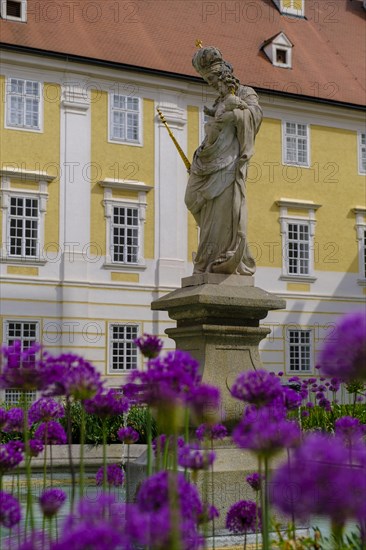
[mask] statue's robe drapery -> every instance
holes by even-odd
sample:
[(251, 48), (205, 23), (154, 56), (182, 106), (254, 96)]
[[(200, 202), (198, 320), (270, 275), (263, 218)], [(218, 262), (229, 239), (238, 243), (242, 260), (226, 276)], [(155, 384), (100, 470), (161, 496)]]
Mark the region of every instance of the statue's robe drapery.
[[(194, 154), (185, 199), (187, 207), (193, 215), (200, 229), (199, 245), (194, 261), (194, 273), (208, 272), (249, 275), (255, 272), (255, 262), (248, 249), (246, 229), (247, 222), (246, 203), (246, 179), (249, 160), (254, 152), (254, 141), (262, 120), (262, 111), (258, 103), (258, 96), (252, 88), (240, 86), (237, 95), (249, 105), (247, 109), (233, 109), (234, 121), (223, 122), (217, 139), (210, 145), (206, 138)], [(221, 106), (219, 101), (215, 109)]]

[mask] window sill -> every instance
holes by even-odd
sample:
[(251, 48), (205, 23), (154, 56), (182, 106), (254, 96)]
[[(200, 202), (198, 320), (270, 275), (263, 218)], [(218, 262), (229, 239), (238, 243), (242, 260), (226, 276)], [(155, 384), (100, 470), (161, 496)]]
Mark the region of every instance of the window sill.
[(142, 141), (126, 141), (114, 138), (109, 137), (108, 142), (110, 143), (124, 145), (136, 147), (143, 147), (143, 145)]
[(297, 282), (302, 283), (300, 282), (310, 283), (314, 282), (318, 279), (316, 277), (308, 275), (309, 276), (303, 275), (280, 275), (279, 280), (291, 282)]
[(106, 262), (102, 265), (104, 269), (122, 271), (143, 271), (147, 268), (146, 264), (124, 264), (116, 263)]
[(43, 130), (41, 128), (17, 126), (12, 126), (8, 124), (5, 127), (5, 129), (10, 130), (17, 130), (25, 132), (42, 133), (43, 133)]
[(47, 260), (43, 260), (35, 258), (15, 258), (7, 256), (3, 256), (5, 257), (0, 257), (0, 263), (13, 264), (18, 266), (22, 265), (31, 266), (43, 266), (47, 264)]
[(303, 168), (310, 168), (310, 164), (309, 163), (303, 164), (305, 163), (295, 162), (289, 162), (283, 161), (283, 165), (286, 166), (298, 167)]
[(366, 278), (361, 278), (363, 279), (358, 279), (357, 282), (358, 285), (364, 287), (366, 287)]

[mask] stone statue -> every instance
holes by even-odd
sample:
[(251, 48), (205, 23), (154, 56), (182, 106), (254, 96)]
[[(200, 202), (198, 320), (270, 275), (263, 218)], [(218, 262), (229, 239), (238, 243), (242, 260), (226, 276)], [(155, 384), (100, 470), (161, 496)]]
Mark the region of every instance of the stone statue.
[(205, 125), (205, 139), (195, 152), (191, 167), (185, 198), (186, 205), (194, 217), (200, 229), (199, 245), (194, 261), (194, 274), (209, 272), (227, 274), (252, 275), (255, 271), (255, 262), (248, 248), (246, 232), (247, 219), (246, 206), (246, 179), (249, 161), (254, 152), (254, 141), (262, 120), (262, 111), (258, 103), (258, 96), (252, 88), (240, 84), (233, 74), (232, 66), (222, 58), (221, 52), (213, 46), (197, 49), (192, 61), (194, 67), (209, 85), (220, 93), (212, 108), (203, 108), (209, 120)]

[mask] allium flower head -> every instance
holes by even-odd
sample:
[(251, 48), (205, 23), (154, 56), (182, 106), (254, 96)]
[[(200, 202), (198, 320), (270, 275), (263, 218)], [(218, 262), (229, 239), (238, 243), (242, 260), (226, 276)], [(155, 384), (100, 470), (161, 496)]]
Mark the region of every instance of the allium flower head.
[(66, 518), (59, 541), (52, 545), (52, 550), (87, 550), (91, 549), (96, 550), (132, 550), (124, 533), (122, 518), (125, 512), (125, 506), (115, 501), (114, 496), (103, 493), (98, 495), (98, 499), (85, 498), (79, 501), (75, 511)]
[(128, 411), (129, 407), (129, 400), (123, 395), (115, 389), (111, 389), (107, 391), (98, 393), (91, 399), (89, 399), (84, 402), (84, 406), (87, 413), (96, 415), (102, 418), (123, 414), (123, 413)]
[(359, 441), (363, 438), (366, 433), (366, 426), (360, 423), (358, 419), (348, 416), (343, 417), (339, 418), (335, 421), (335, 431), (336, 435), (343, 439), (346, 446), (351, 446)]
[(346, 381), (359, 380), (366, 380), (366, 313), (362, 311), (346, 315), (341, 319), (332, 335), (332, 339), (326, 343), (319, 357), (319, 363), (322, 371), (325, 375), (338, 377), (342, 380)]
[(228, 434), (227, 428), (221, 424), (207, 425), (209, 424), (201, 424), (196, 430), (196, 436), (199, 441), (203, 441), (206, 438), (213, 440), (224, 439)]
[(15, 525), (18, 524), (21, 518), (21, 508), (18, 500), (10, 494), (0, 490), (0, 524), (10, 529)]
[(23, 432), (24, 428), (24, 413), (23, 409), (18, 407), (14, 407), (8, 411), (7, 421), (3, 429), (4, 432)]
[(41, 362), (37, 359), (37, 355), (42, 346), (36, 343), (26, 349), (22, 350), (21, 341), (15, 341), (11, 346), (1, 346), (0, 351), (6, 361), (4, 366), (1, 371), (0, 380), (0, 388), (18, 388), (25, 391), (40, 390), (44, 389), (44, 379), (42, 366)]
[(63, 428), (60, 423), (53, 421), (48, 422), (40, 424), (36, 430), (35, 429), (34, 438), (41, 440), (44, 444), (55, 445), (61, 444), (65, 444), (67, 440), (66, 434)]
[(28, 417), (31, 425), (38, 422), (48, 422), (51, 420), (55, 420), (63, 417), (65, 413), (63, 405), (55, 400), (50, 398), (46, 398), (42, 397), (33, 403), (29, 409)]
[(29, 455), (32, 457), (37, 457), (44, 449), (44, 447), (43, 442), (37, 439), (30, 439), (28, 443), (29, 447)]
[(272, 407), (263, 407), (260, 409), (247, 408), (243, 418), (233, 432), (233, 439), (237, 446), (251, 450), (259, 456), (269, 457), (277, 453), (282, 449), (294, 446), (298, 444), (300, 439), (300, 428), (296, 422), (286, 420), (283, 415), (283, 410)]
[(214, 461), (216, 456), (213, 451), (207, 451), (198, 449), (197, 446), (190, 445), (186, 445), (179, 449), (178, 456), (178, 464), (183, 468), (194, 470), (203, 470), (207, 469), (212, 465)]
[(261, 490), (261, 477), (259, 473), (258, 472), (254, 472), (254, 473), (247, 476), (246, 479), (247, 482), (253, 490), (257, 492)]
[(241, 373), (237, 378), (231, 390), (233, 397), (255, 405), (259, 407), (273, 403), (276, 399), (281, 398), (283, 393), (280, 381), (275, 375), (264, 370), (259, 370), (257, 371), (250, 371)]
[(120, 428), (117, 433), (118, 439), (122, 442), (126, 444), (131, 444), (135, 443), (139, 440), (140, 434), (135, 430), (131, 427), (123, 427), (125, 428)]
[(132, 383), (138, 382), (140, 391), (139, 397), (141, 401), (153, 406), (159, 407), (163, 403), (185, 403), (193, 389), (200, 383), (200, 377), (198, 371), (199, 366), (197, 361), (188, 353), (177, 350), (174, 352), (170, 352), (163, 357), (159, 357), (149, 361), (147, 372), (135, 371), (130, 374), (129, 381)]
[(334, 524), (341, 526), (350, 518), (361, 519), (366, 519), (366, 505), (365, 501), (366, 487), (366, 472), (364, 463), (357, 463), (349, 464), (349, 451), (344, 445), (340, 438), (321, 434), (312, 434), (307, 436), (303, 444), (294, 451), (290, 461), (279, 467), (272, 477), (271, 482), (271, 494), (274, 504), (283, 512), (301, 519), (306, 519), (315, 515), (329, 517)]
[(231, 506), (227, 514), (226, 523), (226, 527), (231, 532), (237, 534), (244, 534), (250, 532), (255, 532), (260, 525), (260, 509), (257, 509), (256, 503), (252, 501), (246, 501), (242, 500), (242, 501), (237, 502)]
[[(106, 473), (106, 480), (108, 485), (118, 487), (123, 485), (125, 477), (122, 468), (117, 464), (111, 464), (107, 466)], [(101, 467), (96, 474), (96, 483), (99, 487), (99, 485), (103, 485), (104, 475), (104, 469), (105, 468)]]
[[(0, 444), (0, 475), (16, 467), (23, 459), (23, 454), (21, 445), (23, 445), (21, 442), (10, 441), (5, 444)], [(21, 443), (19, 447), (18, 443)]]
[(90, 399), (103, 389), (100, 374), (93, 365), (79, 356), (70, 354), (62, 354), (57, 357), (47, 356), (43, 366), (44, 377), (47, 383), (48, 388), (46, 394), (50, 396), (64, 395), (82, 401)]
[(151, 359), (156, 358), (159, 354), (163, 346), (162, 340), (156, 336), (147, 334), (142, 335), (144, 336), (138, 338), (133, 341), (135, 345), (139, 348), (144, 357)]
[(300, 407), (302, 400), (302, 396), (296, 391), (290, 388), (284, 386), (283, 388), (282, 386), (283, 395), (283, 399), (286, 409), (291, 410), (297, 409)]
[(44, 516), (48, 517), (52, 517), (57, 513), (64, 503), (66, 499), (66, 494), (63, 490), (56, 488), (52, 488), (44, 491), (39, 498), (39, 503)]

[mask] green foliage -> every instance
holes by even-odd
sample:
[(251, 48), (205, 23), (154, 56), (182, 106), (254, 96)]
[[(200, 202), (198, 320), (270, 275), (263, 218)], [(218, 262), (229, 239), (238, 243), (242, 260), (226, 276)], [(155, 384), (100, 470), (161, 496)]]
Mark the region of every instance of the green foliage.
[(311, 409), (302, 408), (301, 410), (306, 410), (309, 412), (309, 416), (305, 417), (301, 417), (301, 423), (302, 429), (306, 431), (313, 430), (319, 430), (327, 432), (334, 432), (334, 424), (337, 419), (344, 416), (352, 416), (359, 419), (361, 423), (366, 424), (366, 409), (365, 404), (348, 404), (344, 405), (334, 404), (329, 412), (319, 406), (315, 406)]
[(345, 535), (341, 541), (335, 539), (333, 535), (326, 537), (323, 536), (318, 528), (313, 528), (313, 533), (306, 536), (298, 536), (295, 538), (292, 526), (289, 527), (285, 532), (281, 532), (279, 524), (274, 526), (278, 539), (271, 542), (271, 550), (364, 550), (364, 546), (361, 537), (360, 529), (357, 530)]

